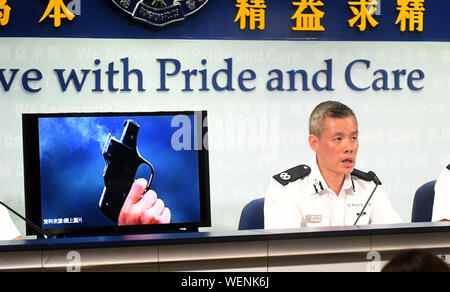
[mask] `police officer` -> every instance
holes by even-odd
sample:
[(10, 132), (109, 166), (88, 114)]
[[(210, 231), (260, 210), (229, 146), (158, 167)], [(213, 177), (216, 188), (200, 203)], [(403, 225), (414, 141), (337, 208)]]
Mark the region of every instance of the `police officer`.
[(311, 114), (309, 122), (309, 128), (310, 134), (308, 140), (311, 148), (316, 154), (307, 164), (298, 166), (276, 175), (272, 179), (266, 193), (264, 212), (266, 229), (290, 228), (324, 226), (338, 226), (353, 225), (358, 218), (358, 225), (371, 224), (384, 224), (401, 223), (403, 219), (393, 210), (386, 194), (381, 187), (377, 188), (363, 213), (359, 216), (376, 185), (372, 176), (367, 173), (355, 169), (356, 158), (359, 146), (358, 135), (358, 125), (356, 117), (352, 110), (342, 103), (332, 101), (328, 101), (318, 105)]
[(447, 168), (442, 171), (437, 180), (435, 187), (435, 196), (434, 200), (432, 221), (450, 221), (450, 165), (448, 165)]

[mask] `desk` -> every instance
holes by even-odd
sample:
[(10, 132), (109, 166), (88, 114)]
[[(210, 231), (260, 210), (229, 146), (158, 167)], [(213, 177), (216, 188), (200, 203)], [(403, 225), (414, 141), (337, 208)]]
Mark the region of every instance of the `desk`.
[(423, 223), (389, 225), (345, 227), (336, 228), (332, 227), (307, 229), (235, 231), (231, 232), (210, 232), (132, 235), (26, 240), (0, 242), (0, 270), (50, 270), (64, 271), (68, 268), (79, 267), (81, 271), (241, 271), (264, 272), (289, 271), (356, 271), (379, 270), (395, 255), (404, 250), (415, 248), (426, 249), (437, 254), (450, 255), (450, 223), (445, 222), (421, 224)]

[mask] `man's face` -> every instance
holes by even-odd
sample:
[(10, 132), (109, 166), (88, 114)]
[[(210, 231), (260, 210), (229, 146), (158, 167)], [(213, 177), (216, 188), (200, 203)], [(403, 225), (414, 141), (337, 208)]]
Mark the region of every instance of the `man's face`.
[(344, 175), (352, 173), (355, 167), (357, 153), (359, 148), (358, 133), (358, 125), (356, 120), (352, 115), (344, 118), (334, 118), (326, 117), (323, 122), (323, 126), (321, 132), (321, 137), (319, 138), (313, 135), (310, 135), (309, 140), (311, 148), (316, 152), (317, 160), (320, 168), (323, 171), (331, 172), (337, 175)]

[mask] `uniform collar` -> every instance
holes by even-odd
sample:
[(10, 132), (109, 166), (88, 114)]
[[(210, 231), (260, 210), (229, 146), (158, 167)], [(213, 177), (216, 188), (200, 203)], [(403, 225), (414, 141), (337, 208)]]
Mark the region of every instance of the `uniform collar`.
[[(307, 165), (311, 167), (311, 171), (310, 176), (311, 180), (310, 182), (311, 186), (312, 194), (318, 194), (322, 192), (323, 191), (328, 190), (329, 192), (333, 192), (328, 186), (325, 180), (322, 175), (318, 166), (316, 157), (315, 154), (308, 163)], [(351, 189), (354, 191), (354, 184), (352, 179), (350, 175), (346, 175), (344, 181), (341, 192), (346, 190)]]

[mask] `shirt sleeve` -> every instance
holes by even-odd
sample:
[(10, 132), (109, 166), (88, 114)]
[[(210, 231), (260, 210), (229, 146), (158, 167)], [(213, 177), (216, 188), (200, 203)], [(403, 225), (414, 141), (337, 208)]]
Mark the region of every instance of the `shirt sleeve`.
[(444, 219), (450, 220), (450, 170), (446, 169), (441, 172), (440, 176), (439, 176), (435, 186), (435, 196), (434, 200), (432, 221), (435, 222), (440, 221)]
[(0, 240), (11, 240), (21, 235), (20, 234), (20, 233), (15, 225), (11, 219), (7, 210), (7, 209), (2, 206), (0, 206)]
[(370, 224), (392, 224), (405, 223), (402, 219), (398, 214), (393, 208), (389, 199), (386, 193), (380, 185), (377, 190), (374, 194), (374, 208), (370, 220)]
[(295, 202), (290, 198), (289, 193), (286, 188), (273, 179), (272, 178), (265, 197), (264, 212), (264, 225), (265, 229), (276, 229), (299, 228), (302, 224), (302, 216), (300, 210), (296, 206)]

